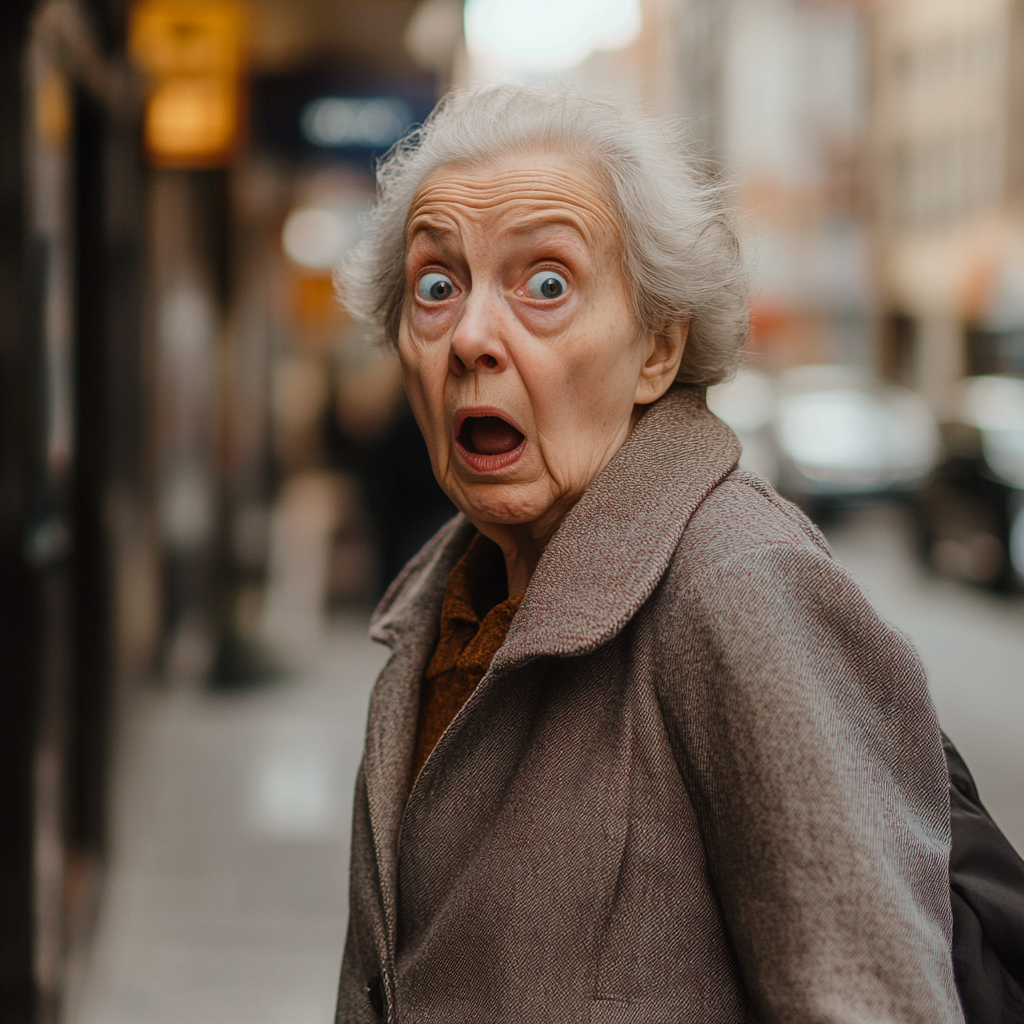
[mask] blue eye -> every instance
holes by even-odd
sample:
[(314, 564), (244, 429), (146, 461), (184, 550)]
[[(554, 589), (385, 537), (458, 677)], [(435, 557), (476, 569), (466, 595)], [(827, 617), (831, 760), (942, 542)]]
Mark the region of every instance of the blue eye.
[(526, 290), (531, 297), (541, 299), (554, 299), (563, 295), (567, 290), (567, 282), (561, 275), (549, 270), (545, 270), (534, 274), (527, 283)]
[(438, 273), (426, 273), (419, 281), (417, 285), (417, 293), (420, 298), (429, 301), (443, 301), (451, 297), (455, 291), (454, 283), (445, 275)]

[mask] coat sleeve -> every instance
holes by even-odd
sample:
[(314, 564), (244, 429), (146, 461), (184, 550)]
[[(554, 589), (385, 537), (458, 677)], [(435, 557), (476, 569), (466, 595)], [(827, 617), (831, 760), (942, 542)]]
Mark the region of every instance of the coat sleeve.
[(712, 877), (748, 989), (764, 1020), (781, 1024), (959, 1024), (963, 1021), (952, 973), (947, 777), (938, 724), (919, 659), (908, 642), (876, 614), (852, 579), (827, 553), (809, 542), (761, 545), (669, 576), (668, 616), (660, 637), (659, 696), (676, 757), (695, 807)]

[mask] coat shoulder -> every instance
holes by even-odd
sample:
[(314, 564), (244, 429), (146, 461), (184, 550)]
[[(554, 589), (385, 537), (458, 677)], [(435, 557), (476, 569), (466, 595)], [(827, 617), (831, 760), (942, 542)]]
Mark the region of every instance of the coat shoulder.
[(694, 571), (772, 546), (797, 547), (831, 559), (829, 547), (822, 533), (796, 505), (778, 495), (769, 484), (752, 473), (736, 469), (710, 492), (692, 516), (681, 538), (674, 561), (676, 566), (684, 565)]

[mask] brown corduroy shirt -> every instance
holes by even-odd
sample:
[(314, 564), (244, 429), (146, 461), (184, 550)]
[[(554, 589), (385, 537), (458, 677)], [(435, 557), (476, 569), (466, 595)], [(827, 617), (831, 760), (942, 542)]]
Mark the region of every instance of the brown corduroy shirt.
[(504, 641), (523, 596), (507, 597), (506, 567), (500, 548), (492, 541), (478, 533), (449, 576), (442, 605), (439, 641), (426, 670), (422, 691), (412, 778), (416, 778), (440, 738), (486, 673), (494, 656)]

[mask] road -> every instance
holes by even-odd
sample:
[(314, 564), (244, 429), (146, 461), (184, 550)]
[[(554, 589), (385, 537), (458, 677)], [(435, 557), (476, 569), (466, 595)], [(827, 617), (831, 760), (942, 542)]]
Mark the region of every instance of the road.
[[(216, 697), (188, 690), (146, 694), (129, 725), (120, 765), (113, 862), (91, 960), (76, 971), (68, 1020), (81, 1024), (329, 1024), (346, 916), (346, 871), (351, 791), (360, 750), (368, 692), (385, 654), (365, 639), (365, 621), (357, 616), (341, 620), (296, 660), (296, 678), (287, 684)], [(884, 614), (913, 638), (925, 660), (941, 719), (975, 772), (984, 801), (1019, 849), (1024, 850), (1024, 600), (1002, 598), (925, 576), (907, 552), (902, 519), (894, 510), (874, 509), (847, 515), (827, 530), (836, 556), (846, 563)]]

